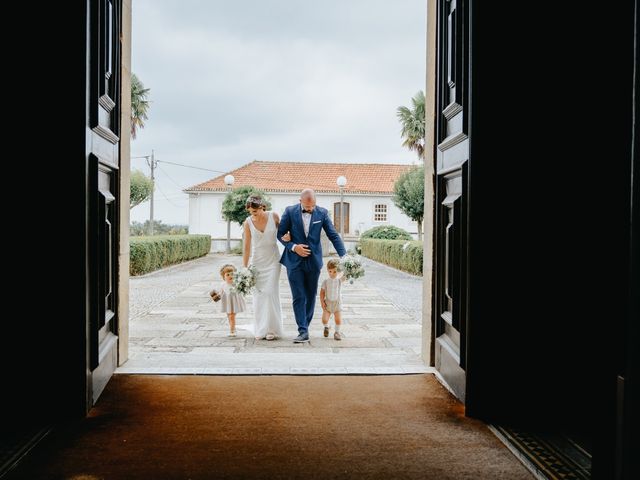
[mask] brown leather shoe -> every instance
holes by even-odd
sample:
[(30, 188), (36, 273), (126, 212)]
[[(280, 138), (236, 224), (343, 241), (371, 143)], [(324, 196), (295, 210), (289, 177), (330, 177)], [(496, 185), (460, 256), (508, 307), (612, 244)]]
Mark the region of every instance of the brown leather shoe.
[(328, 337), (329, 336), (329, 332), (330, 328), (327, 326), (325, 326), (324, 329), (323, 333), (324, 337)]
[(334, 340), (342, 340), (342, 336), (341, 332), (336, 332), (338, 331), (334, 332)]

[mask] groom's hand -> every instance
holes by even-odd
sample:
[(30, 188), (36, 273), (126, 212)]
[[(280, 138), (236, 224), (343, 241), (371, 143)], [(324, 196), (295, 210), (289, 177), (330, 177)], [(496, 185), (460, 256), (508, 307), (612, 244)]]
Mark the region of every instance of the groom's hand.
[(311, 254), (310, 250), (307, 245), (301, 244), (297, 244), (293, 249), (295, 253), (302, 257), (306, 257), (310, 255)]

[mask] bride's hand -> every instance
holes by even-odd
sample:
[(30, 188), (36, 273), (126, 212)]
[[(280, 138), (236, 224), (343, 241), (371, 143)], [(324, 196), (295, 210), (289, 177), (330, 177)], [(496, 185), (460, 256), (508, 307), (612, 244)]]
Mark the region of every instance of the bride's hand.
[(289, 232), (286, 233), (286, 234), (281, 237), (281, 238), (284, 242), (288, 242), (291, 241), (291, 237)]

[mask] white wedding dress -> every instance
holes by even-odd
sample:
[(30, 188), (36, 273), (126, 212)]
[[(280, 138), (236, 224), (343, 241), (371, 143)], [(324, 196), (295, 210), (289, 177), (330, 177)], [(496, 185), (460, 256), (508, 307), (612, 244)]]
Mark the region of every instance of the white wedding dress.
[(254, 225), (250, 216), (247, 220), (251, 234), (251, 254), (249, 263), (255, 266), (257, 270), (256, 287), (252, 290), (254, 317), (254, 326), (237, 326), (252, 331), (255, 337), (264, 338), (268, 333), (279, 337), (283, 336), (283, 327), (279, 288), (280, 272), (281, 274), (280, 253), (277, 244), (277, 229), (272, 212), (267, 212), (268, 218), (264, 232), (259, 231)]

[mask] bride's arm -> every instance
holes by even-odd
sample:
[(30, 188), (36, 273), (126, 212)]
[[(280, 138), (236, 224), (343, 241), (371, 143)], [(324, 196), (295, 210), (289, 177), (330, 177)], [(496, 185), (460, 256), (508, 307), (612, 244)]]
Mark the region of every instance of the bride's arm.
[[(276, 227), (276, 229), (278, 229), (280, 224), (280, 219), (277, 213), (273, 211), (274, 220)], [(281, 237), (280, 237), (283, 242), (289, 242), (291, 241), (291, 237), (289, 232), (287, 232)]]
[(251, 232), (248, 223), (248, 218), (244, 223), (243, 227), (244, 231), (243, 250), (243, 266), (247, 268), (250, 255), (251, 247)]

